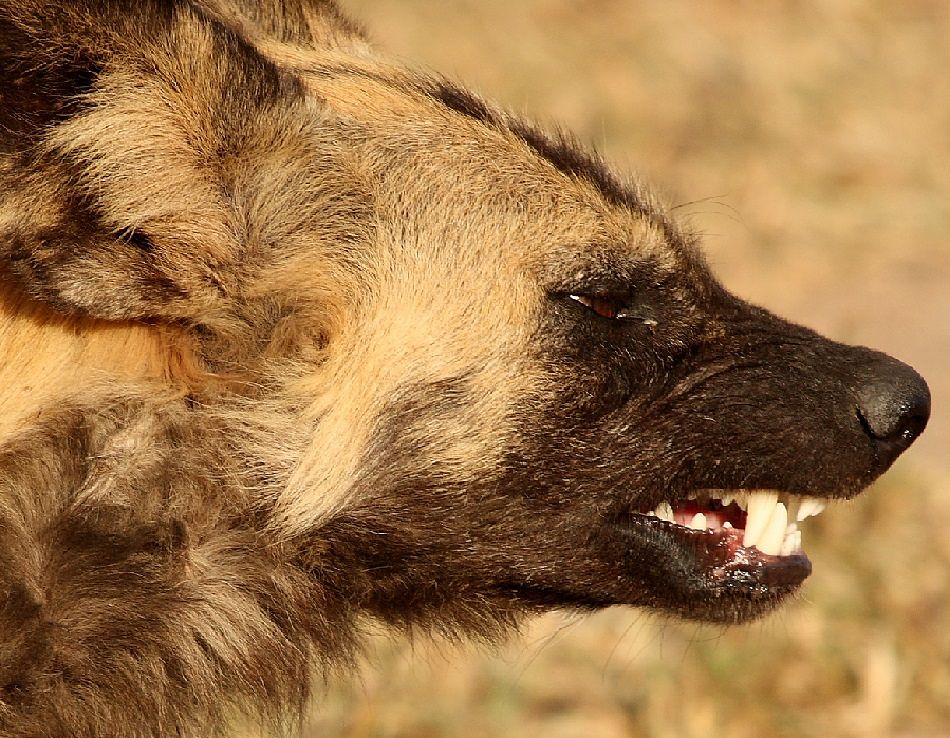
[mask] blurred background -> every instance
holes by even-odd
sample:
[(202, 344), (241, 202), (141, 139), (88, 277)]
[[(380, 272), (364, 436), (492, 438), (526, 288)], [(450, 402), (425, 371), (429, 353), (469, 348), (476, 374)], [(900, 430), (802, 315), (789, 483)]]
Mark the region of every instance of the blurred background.
[(555, 614), (528, 625), (522, 637), (496, 650), (375, 639), (359, 680), (339, 678), (317, 701), (307, 736), (351, 738), (694, 736), (698, 737), (871, 736), (950, 736), (950, 416), (945, 409), (950, 380), (950, 4), (941, 0), (758, 2), (751, 0), (517, 0), (342, 0), (345, 8), (365, 23), (380, 45), (400, 56), (454, 77), (519, 113), (563, 124), (600, 149), (622, 170), (639, 171), (702, 234), (712, 266), (733, 291), (839, 340), (878, 347), (915, 366), (931, 382), (935, 413), (924, 437), (867, 496), (835, 506), (805, 527), (805, 545), (816, 567), (799, 600), (760, 624), (728, 629), (685, 625), (621, 607), (586, 618)]

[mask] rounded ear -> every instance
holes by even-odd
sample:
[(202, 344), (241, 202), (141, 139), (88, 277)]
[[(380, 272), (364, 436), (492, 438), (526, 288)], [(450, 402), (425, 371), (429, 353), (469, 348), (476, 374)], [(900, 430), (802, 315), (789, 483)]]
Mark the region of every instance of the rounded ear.
[(63, 312), (114, 320), (127, 319), (171, 320), (209, 326), (226, 320), (243, 271), (248, 227), (234, 205), (228, 173), (237, 170), (251, 118), (290, 106), (303, 95), (298, 81), (282, 72), (239, 36), (186, 3), (145, 0), (54, 2), (47, 0), (0, 0), (0, 279)]

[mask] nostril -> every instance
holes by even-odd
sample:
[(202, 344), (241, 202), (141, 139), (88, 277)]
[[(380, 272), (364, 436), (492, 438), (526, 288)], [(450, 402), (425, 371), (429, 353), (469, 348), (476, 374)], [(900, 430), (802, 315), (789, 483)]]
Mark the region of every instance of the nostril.
[(909, 446), (923, 431), (929, 419), (931, 402), (929, 390), (923, 379), (907, 366), (897, 364), (904, 371), (896, 372), (886, 379), (879, 378), (865, 385), (858, 393), (859, 406), (856, 411), (861, 424), (867, 434), (881, 445), (892, 449), (894, 457)]
[(866, 433), (873, 439), (881, 441), (906, 441), (909, 446), (924, 430), (930, 414), (903, 402), (896, 413), (892, 415), (884, 415), (859, 407), (857, 411), (858, 419)]
[(909, 444), (913, 442), (924, 430), (929, 419), (930, 411), (929, 399), (925, 407), (909, 405), (902, 408), (903, 416), (903, 420), (899, 425), (897, 431), (901, 439), (905, 440)]

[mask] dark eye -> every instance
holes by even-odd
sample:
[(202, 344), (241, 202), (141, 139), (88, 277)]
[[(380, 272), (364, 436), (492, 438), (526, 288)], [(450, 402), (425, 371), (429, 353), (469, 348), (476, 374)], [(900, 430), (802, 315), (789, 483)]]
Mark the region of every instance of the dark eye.
[(630, 299), (625, 297), (602, 294), (583, 295), (579, 294), (570, 294), (569, 298), (583, 305), (601, 317), (610, 320), (617, 320), (632, 317), (630, 313)]

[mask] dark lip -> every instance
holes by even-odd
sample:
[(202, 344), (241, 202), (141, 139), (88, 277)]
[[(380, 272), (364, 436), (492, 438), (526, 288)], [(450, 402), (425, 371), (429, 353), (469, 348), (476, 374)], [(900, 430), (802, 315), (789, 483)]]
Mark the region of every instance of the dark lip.
[(770, 589), (798, 588), (811, 573), (812, 563), (803, 552), (785, 556), (764, 554), (754, 547), (746, 548), (742, 546), (737, 533), (722, 531), (711, 533), (696, 532), (685, 534), (701, 541), (695, 548), (704, 548), (708, 558), (706, 563), (711, 572), (711, 578), (726, 588), (743, 587), (766, 587)]
[(695, 559), (707, 589), (712, 593), (718, 591), (753, 596), (788, 594), (798, 588), (811, 573), (813, 564), (804, 553), (781, 556), (765, 554), (753, 547), (743, 548), (738, 532), (723, 530), (712, 532), (694, 531), (677, 524), (636, 513), (613, 515), (605, 524), (622, 537), (632, 526), (648, 526), (664, 531), (673, 538), (680, 547)]

